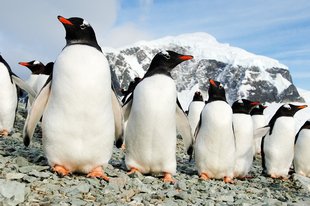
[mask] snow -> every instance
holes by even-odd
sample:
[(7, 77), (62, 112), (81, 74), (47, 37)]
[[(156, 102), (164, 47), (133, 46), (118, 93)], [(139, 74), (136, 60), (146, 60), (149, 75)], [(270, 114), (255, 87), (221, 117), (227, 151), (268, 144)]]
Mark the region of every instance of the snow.
[(151, 41), (141, 41), (134, 44), (126, 47), (143, 46), (147, 46), (151, 48), (160, 48), (162, 49), (169, 45), (173, 44), (181, 46), (190, 48), (191, 55), (194, 55), (194, 59), (215, 59), (234, 66), (250, 67), (255, 66), (265, 69), (275, 67), (286, 69), (288, 69), (286, 66), (271, 58), (259, 55), (256, 55), (240, 48), (230, 46), (229, 44), (223, 43), (219, 43), (214, 37), (209, 34), (200, 32), (201, 33), (196, 33), (184, 34), (177, 36), (170, 36), (155, 40)]

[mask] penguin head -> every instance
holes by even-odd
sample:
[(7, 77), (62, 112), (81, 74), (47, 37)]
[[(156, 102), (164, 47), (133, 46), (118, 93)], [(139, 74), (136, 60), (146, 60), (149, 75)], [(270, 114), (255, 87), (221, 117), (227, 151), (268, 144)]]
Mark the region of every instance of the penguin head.
[(250, 114), (250, 113), (252, 109), (260, 104), (260, 102), (255, 102), (245, 99), (242, 99), (235, 101), (232, 106), (233, 113), (237, 113)]
[(297, 105), (289, 104), (285, 104), (281, 106), (277, 111), (275, 115), (278, 117), (283, 116), (294, 116), (296, 112), (307, 107), (307, 105)]
[(151, 63), (150, 66), (149, 71), (150, 69), (152, 70), (159, 67), (162, 68), (164, 68), (169, 72), (179, 64), (184, 61), (188, 60), (193, 59), (193, 56), (189, 55), (185, 55), (179, 54), (173, 51), (163, 51), (156, 54)]
[(41, 74), (44, 70), (44, 66), (40, 61), (34, 60), (33, 61), (25, 62), (21, 62), (17, 63), (19, 64), (26, 67), (31, 70), (32, 74)]
[(223, 85), (219, 82), (212, 79), (209, 80), (210, 85), (208, 91), (209, 98), (208, 102), (215, 101), (215, 100), (219, 100), (226, 101), (225, 90)]
[(268, 107), (261, 104), (260, 104), (256, 106), (251, 110), (250, 114), (253, 115), (262, 115), (265, 108), (266, 108)]
[(203, 99), (202, 95), (200, 91), (196, 91), (193, 97), (193, 100), (191, 101), (203, 101)]
[(93, 29), (89, 23), (85, 20), (81, 18), (77, 17), (72, 17), (67, 19), (61, 16), (57, 16), (58, 20), (62, 23), (65, 29), (66, 33), (66, 37), (67, 45), (74, 44), (85, 44), (93, 46), (97, 48), (99, 47), (100, 48), (97, 42), (95, 33)]

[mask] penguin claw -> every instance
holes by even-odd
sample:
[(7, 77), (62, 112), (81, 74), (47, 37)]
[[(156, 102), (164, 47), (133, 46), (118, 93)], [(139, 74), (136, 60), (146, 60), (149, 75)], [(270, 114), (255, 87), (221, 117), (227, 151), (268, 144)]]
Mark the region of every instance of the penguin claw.
[(0, 131), (0, 137), (5, 137), (9, 135), (9, 134), (8, 130), (4, 129)]
[(64, 166), (58, 165), (54, 165), (52, 168), (52, 170), (58, 174), (58, 175), (62, 176), (62, 177), (67, 175), (70, 174), (70, 171), (65, 168)]
[(173, 185), (176, 181), (173, 179), (171, 174), (169, 173), (164, 173), (163, 181), (166, 183), (173, 183)]
[(106, 175), (104, 173), (101, 166), (94, 168), (92, 171), (87, 174), (87, 177), (94, 178), (101, 178), (106, 181), (108, 182), (110, 178)]

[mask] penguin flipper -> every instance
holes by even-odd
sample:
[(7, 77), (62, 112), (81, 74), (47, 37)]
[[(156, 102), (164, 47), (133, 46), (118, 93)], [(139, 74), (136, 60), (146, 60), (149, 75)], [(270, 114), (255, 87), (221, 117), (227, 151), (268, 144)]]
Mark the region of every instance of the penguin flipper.
[(270, 130), (270, 126), (266, 125), (268, 126), (257, 128), (254, 132), (254, 139), (260, 138), (266, 135)]
[(123, 125), (124, 119), (123, 115), (122, 108), (118, 99), (116, 96), (116, 95), (112, 89), (112, 107), (114, 116), (115, 126), (115, 135), (116, 145), (118, 148), (121, 147), (121, 146), (123, 142), (123, 130), (124, 132)]
[(191, 131), (191, 128), (187, 118), (185, 114), (181, 108), (177, 105), (176, 110), (176, 118), (177, 130), (180, 135), (181, 135), (184, 142), (185, 151), (188, 151), (193, 144), (193, 139)]
[(23, 135), (24, 145), (27, 146), (30, 144), (30, 141), (32, 137), (36, 126), (42, 116), (43, 113), (47, 104), (51, 89), (51, 82), (49, 82), (46, 86), (42, 88), (42, 89), (34, 101), (29, 113), (26, 119), (23, 131)]
[(132, 101), (131, 99), (128, 103), (123, 106), (122, 111), (123, 109), (124, 120), (127, 121), (129, 117), (132, 105)]
[(29, 96), (29, 100), (31, 104), (33, 103), (36, 96), (36, 92), (26, 83), (20, 78), (14, 74), (11, 75), (13, 81), (18, 87), (27, 92)]

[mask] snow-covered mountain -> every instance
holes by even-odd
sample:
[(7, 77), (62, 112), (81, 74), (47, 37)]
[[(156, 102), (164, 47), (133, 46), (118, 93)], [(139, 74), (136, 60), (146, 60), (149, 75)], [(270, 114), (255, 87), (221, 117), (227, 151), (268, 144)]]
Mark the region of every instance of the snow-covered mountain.
[(182, 54), (187, 54), (195, 56), (193, 60), (184, 62), (175, 68), (172, 75), (176, 82), (177, 88), (182, 106), (186, 109), (191, 100), (193, 95), (196, 90), (201, 90), (205, 98), (207, 99), (208, 79), (211, 78), (221, 82), (225, 87), (228, 101), (231, 103), (239, 98), (246, 98), (252, 100), (264, 102), (303, 102), (304, 100), (299, 94), (295, 86), (293, 85), (291, 76), (287, 67), (276, 60), (266, 57), (253, 54), (242, 49), (218, 42), (214, 37), (206, 33), (194, 33), (177, 36), (164, 38), (152, 41), (142, 41), (130, 46), (118, 49), (104, 48), (104, 50), (110, 63), (114, 84), (117, 89), (124, 88), (126, 89), (129, 83), (137, 76), (142, 77), (148, 68), (151, 61), (155, 54), (162, 50), (172, 50)]

